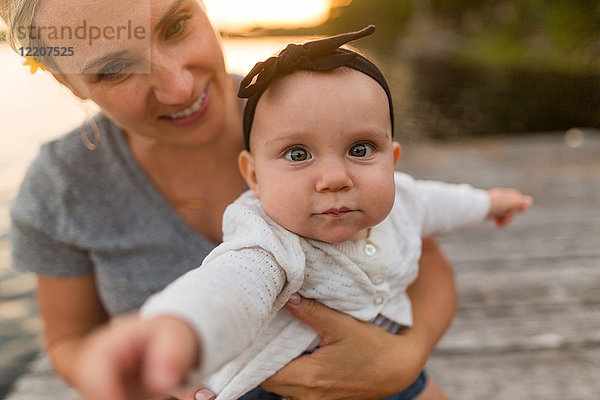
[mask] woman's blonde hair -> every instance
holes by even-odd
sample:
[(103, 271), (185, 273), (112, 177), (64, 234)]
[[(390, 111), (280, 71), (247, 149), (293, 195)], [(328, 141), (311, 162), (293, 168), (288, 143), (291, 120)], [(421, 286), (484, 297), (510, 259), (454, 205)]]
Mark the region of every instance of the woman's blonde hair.
[[(0, 0), (0, 17), (6, 24), (8, 28), (7, 40), (12, 49), (19, 53), (19, 47), (29, 47), (31, 48), (44, 46), (41, 38), (29, 34), (30, 30), (34, 25), (34, 20), (35, 12), (38, 6), (39, 0)], [(38, 59), (46, 66), (56, 70), (56, 66), (51, 57), (43, 56)]]
[[(6, 24), (8, 28), (7, 37), (7, 41), (13, 50), (21, 54), (19, 50), (20, 47), (40, 48), (44, 46), (42, 39), (37, 35), (30, 35), (29, 32), (34, 26), (34, 19), (36, 10), (40, 0), (0, 0), (0, 17)], [(43, 63), (45, 67), (56, 72), (60, 72), (56, 64), (53, 60), (51, 55), (47, 56), (41, 56), (37, 57), (39, 61)], [(206, 7), (203, 0), (197, 0), (202, 9), (206, 11)]]
[(34, 15), (39, 0), (0, 0), (0, 16), (8, 26), (8, 41), (12, 48), (16, 51), (18, 47), (31, 46), (30, 35), (21, 35), (17, 34), (19, 27), (31, 27), (33, 24)]

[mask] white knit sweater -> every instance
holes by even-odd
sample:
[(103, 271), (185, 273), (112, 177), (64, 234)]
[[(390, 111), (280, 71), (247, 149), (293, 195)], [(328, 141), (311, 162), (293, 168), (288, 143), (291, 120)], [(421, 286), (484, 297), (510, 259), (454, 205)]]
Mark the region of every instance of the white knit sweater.
[(142, 309), (142, 316), (175, 315), (187, 320), (196, 329), (202, 348), (201, 369), (193, 374), (194, 383), (212, 374), (207, 383), (209, 388), (218, 393), (218, 399), (236, 399), (259, 384), (309, 347), (318, 337), (312, 329), (293, 318), (283, 306), (291, 294), (298, 292), (304, 297), (314, 298), (328, 306), (362, 320), (371, 320), (379, 314), (402, 325), (412, 325), (411, 305), (405, 289), (417, 278), (422, 236), (444, 233), (484, 221), (490, 207), (487, 193), (467, 185), (452, 185), (436, 182), (416, 181), (406, 174), (395, 173), (396, 193), (394, 206), (389, 216), (370, 230), (369, 238), (336, 244), (303, 238), (284, 229), (266, 215), (259, 201), (249, 190), (226, 209), (223, 219), (224, 242), (207, 256), (201, 267), (189, 272), (149, 299)]

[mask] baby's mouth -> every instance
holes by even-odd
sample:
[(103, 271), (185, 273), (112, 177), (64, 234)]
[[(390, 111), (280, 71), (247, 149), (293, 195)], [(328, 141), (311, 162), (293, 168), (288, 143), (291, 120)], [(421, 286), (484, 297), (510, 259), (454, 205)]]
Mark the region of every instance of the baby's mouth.
[(354, 211), (344, 207), (340, 208), (332, 208), (325, 211), (321, 213), (322, 215), (335, 216), (340, 216), (348, 213), (352, 211)]

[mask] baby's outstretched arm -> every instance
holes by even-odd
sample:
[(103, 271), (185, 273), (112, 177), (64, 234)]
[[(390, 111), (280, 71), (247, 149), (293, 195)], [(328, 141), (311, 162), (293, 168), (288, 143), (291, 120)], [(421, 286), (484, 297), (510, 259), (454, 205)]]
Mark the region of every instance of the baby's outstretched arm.
[(195, 367), (198, 361), (199, 346), (194, 330), (184, 321), (175, 317), (160, 317), (144, 320), (133, 314), (109, 325), (91, 337), (84, 345), (79, 362), (77, 375), (74, 383), (85, 399), (111, 399), (115, 400), (146, 399), (150, 396), (169, 392), (185, 382), (188, 371)]
[(532, 199), (530, 196), (524, 195), (515, 189), (499, 188), (494, 188), (487, 191), (490, 201), (490, 209), (488, 214), (488, 218), (492, 219), (496, 227), (505, 227), (513, 219), (517, 212), (522, 214), (532, 203)]

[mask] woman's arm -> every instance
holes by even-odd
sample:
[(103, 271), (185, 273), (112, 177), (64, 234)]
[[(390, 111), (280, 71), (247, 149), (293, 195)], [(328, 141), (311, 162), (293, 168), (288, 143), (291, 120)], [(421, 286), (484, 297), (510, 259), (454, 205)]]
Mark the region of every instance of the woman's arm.
[(391, 335), (373, 324), (358, 321), (349, 316), (332, 310), (314, 301), (303, 299), (296, 305), (288, 303), (288, 308), (295, 316), (315, 329), (322, 338), (321, 348), (311, 354), (296, 359), (262, 384), (266, 390), (294, 398), (309, 399), (379, 399), (401, 391), (413, 383), (422, 370), (431, 352), (451, 322), (455, 311), (456, 295), (451, 267), (440, 251), (433, 239), (424, 239), (419, 278), (407, 290), (413, 304), (414, 325), (398, 335)]
[(94, 277), (90, 275), (76, 278), (55, 278), (38, 276), (38, 299), (41, 314), (45, 327), (45, 336), (47, 351), (55, 369), (68, 383), (72, 383), (75, 370), (75, 366), (81, 344), (91, 331), (108, 320), (108, 316), (100, 301)]
[(412, 303), (414, 324), (405, 334), (422, 341), (422, 348), (426, 355), (426, 360), (450, 325), (455, 314), (457, 303), (457, 297), (453, 271), (451, 266), (433, 238), (423, 238), (422, 253), (419, 263), (419, 276), (407, 291)]

